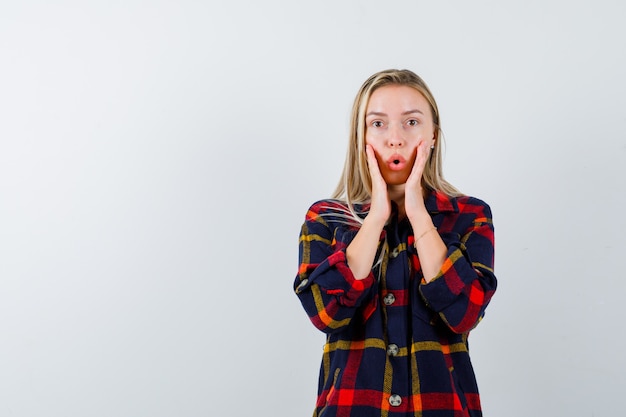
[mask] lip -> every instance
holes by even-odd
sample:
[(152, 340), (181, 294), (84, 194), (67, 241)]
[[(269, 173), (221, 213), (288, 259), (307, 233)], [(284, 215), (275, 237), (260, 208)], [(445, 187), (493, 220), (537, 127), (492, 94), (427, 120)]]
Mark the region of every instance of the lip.
[(386, 163), (389, 169), (393, 171), (399, 171), (403, 169), (406, 165), (406, 159), (401, 155), (397, 154), (393, 154), (391, 157), (386, 160)]

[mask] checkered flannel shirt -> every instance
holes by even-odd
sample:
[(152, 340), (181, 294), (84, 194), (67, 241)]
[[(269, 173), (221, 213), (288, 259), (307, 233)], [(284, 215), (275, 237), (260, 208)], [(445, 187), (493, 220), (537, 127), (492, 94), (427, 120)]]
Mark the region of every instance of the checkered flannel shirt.
[[(409, 220), (398, 221), (395, 213), (380, 236), (379, 251), (387, 245), (383, 259), (364, 280), (356, 280), (346, 262), (345, 250), (358, 231), (358, 227), (346, 221), (344, 203), (334, 200), (323, 200), (312, 205), (306, 215), (299, 239), (299, 271), (295, 280), (294, 289), (311, 321), (326, 337), (320, 373), (315, 417), (346, 416), (360, 417), (403, 416), (438, 417), (481, 416), (481, 406), (474, 372), (470, 360), (467, 340), (469, 332), (479, 323), (496, 288), (494, 272), (494, 231), (489, 206), (481, 200), (467, 196), (452, 198), (438, 192), (431, 192), (426, 201), (426, 207), (447, 249), (447, 256), (438, 275), (428, 284), (423, 278), (418, 257), (413, 245), (414, 237)], [(356, 208), (367, 212), (367, 205)]]

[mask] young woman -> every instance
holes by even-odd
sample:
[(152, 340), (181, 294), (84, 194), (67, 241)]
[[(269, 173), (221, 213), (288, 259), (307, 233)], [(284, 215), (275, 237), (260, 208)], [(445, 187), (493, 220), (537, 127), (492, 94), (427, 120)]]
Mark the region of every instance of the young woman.
[(482, 415), (479, 396), (468, 350), (467, 335), (479, 322), (496, 288), (494, 272), (494, 232), (489, 206), (481, 200), (463, 195), (442, 177), (441, 132), (437, 105), (429, 89), (420, 77), (408, 70), (388, 70), (372, 75), (359, 90), (353, 106), (349, 146), (342, 178), (332, 198), (314, 203), (306, 214), (299, 241), (299, 269), (294, 288), (313, 324), (327, 335), (320, 372), (318, 395), (314, 417), (342, 416), (365, 417), (395, 416), (450, 417)]

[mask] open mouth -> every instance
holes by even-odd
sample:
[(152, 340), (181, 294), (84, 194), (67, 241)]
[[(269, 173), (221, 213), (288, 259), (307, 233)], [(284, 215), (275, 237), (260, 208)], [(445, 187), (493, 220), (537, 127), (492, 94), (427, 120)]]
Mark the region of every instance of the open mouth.
[(401, 156), (403, 155), (395, 154), (397, 155), (392, 155), (387, 161), (387, 166), (388, 166), (390, 170), (396, 171), (401, 170), (405, 167), (406, 163), (406, 160)]

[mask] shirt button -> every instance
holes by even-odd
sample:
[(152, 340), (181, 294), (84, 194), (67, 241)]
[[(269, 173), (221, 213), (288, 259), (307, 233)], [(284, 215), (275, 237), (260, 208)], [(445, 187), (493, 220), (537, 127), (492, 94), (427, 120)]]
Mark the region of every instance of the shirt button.
[(392, 293), (388, 293), (384, 296), (383, 300), (384, 304), (388, 306), (393, 304), (394, 303), (396, 299), (394, 294)]
[(391, 258), (395, 258), (399, 255), (399, 251), (400, 252), (398, 248), (394, 248), (392, 252), (391, 251), (390, 256)]
[(401, 405), (402, 401), (401, 397), (399, 395), (395, 394), (389, 397), (389, 401), (390, 405), (396, 407)]
[(387, 354), (394, 357), (399, 353), (399, 349), (397, 345), (395, 344), (389, 344), (387, 348)]

